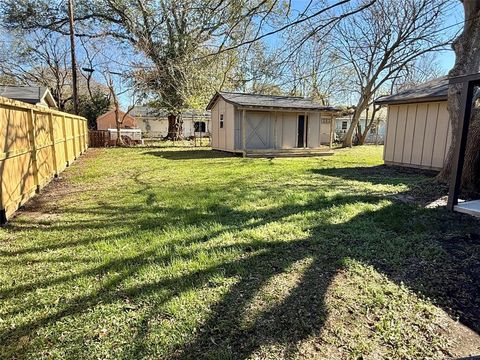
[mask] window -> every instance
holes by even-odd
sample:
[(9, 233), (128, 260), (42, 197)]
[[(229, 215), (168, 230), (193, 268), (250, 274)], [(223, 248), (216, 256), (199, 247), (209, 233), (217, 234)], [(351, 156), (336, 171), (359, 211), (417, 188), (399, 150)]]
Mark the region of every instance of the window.
[(206, 123), (202, 121), (198, 122), (195, 122), (194, 125), (194, 131), (196, 132), (200, 132), (205, 133), (206, 131)]
[(348, 122), (346, 121), (342, 121), (342, 130), (347, 130), (348, 124)]
[(222, 113), (220, 116), (220, 128), (224, 128), (224, 117)]

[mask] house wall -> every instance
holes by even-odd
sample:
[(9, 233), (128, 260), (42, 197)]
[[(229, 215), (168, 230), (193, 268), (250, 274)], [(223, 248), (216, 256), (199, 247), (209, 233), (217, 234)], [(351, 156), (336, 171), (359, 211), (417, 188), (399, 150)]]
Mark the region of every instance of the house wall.
[[(263, 111), (248, 110), (246, 113), (246, 150), (278, 149), (291, 149), (297, 147), (298, 129), (298, 116), (305, 113), (301, 112)], [(226, 102), (220, 97), (213, 107), (211, 113), (212, 119), (212, 148), (227, 151), (242, 151), (243, 147), (242, 140), (242, 115), (243, 111)], [(317, 148), (323, 145), (329, 145), (330, 139), (331, 114), (319, 112), (308, 112), (307, 148)], [(224, 128), (220, 130), (219, 123), (221, 114), (224, 114)]]
[(168, 119), (162, 119), (147, 117), (138, 117), (138, 125), (145, 137), (159, 138), (167, 135), (168, 131)]
[[(384, 143), (386, 132), (386, 113), (383, 117), (378, 120), (378, 134), (371, 130), (367, 135), (366, 143), (376, 143), (380, 144)], [(338, 141), (343, 141), (345, 135), (347, 131), (351, 124), (351, 116), (343, 117), (335, 119), (335, 128), (334, 130)], [(360, 125), (363, 130), (365, 125), (363, 118), (361, 118)], [(346, 123), (346, 129), (344, 129), (343, 123)]]
[[(168, 133), (168, 121), (166, 118), (144, 117), (137, 118), (138, 126), (142, 131), (145, 135), (145, 137), (157, 138), (161, 138), (165, 137)], [(193, 136), (200, 136), (199, 132), (195, 132), (194, 123), (198, 121), (202, 121), (206, 123), (205, 124), (206, 132), (200, 134), (203, 136), (208, 136), (210, 129), (210, 122), (208, 118), (183, 118), (183, 136), (186, 138)]]
[[(105, 130), (112, 129), (116, 128), (116, 123), (115, 112), (112, 110), (102, 115), (97, 118), (97, 130)], [(129, 115), (127, 115), (121, 124), (120, 128), (136, 128), (138, 127), (136, 119)], [(124, 113), (121, 113), (122, 117)]]
[(446, 101), (436, 102), (420, 103), (393, 105), (388, 105), (388, 118), (384, 152), (384, 162), (388, 164), (439, 170), (443, 167), (444, 161), (451, 143), (451, 131), (449, 118)]

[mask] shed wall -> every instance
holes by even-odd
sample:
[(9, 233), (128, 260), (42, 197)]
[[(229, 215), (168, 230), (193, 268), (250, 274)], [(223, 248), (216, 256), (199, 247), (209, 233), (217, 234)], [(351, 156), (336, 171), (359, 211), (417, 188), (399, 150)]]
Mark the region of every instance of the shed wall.
[[(304, 114), (308, 115), (307, 148), (316, 148), (330, 144), (330, 132), (332, 124), (332, 114), (318, 111), (311, 112), (267, 111), (258, 110), (246, 110), (246, 150), (287, 149), (297, 148), (298, 128), (298, 116)], [(211, 122), (210, 127), (212, 148), (217, 150), (239, 152), (243, 150), (242, 138), (243, 110), (219, 98), (211, 109)], [(224, 128), (220, 128), (220, 118), (223, 113)]]
[[(246, 111), (246, 146), (247, 150), (277, 149), (290, 149), (297, 148), (298, 130), (298, 116), (306, 114), (308, 118), (308, 128), (306, 136), (308, 149), (317, 148), (330, 144), (330, 134), (332, 117), (330, 113), (316, 112), (309, 112), (305, 113), (301, 112), (273, 111), (249, 111)], [(242, 151), (242, 110), (235, 110), (235, 151)]]
[[(226, 102), (220, 97), (211, 110), (211, 136), (212, 148), (214, 149), (226, 151), (235, 151), (235, 110), (233, 105)], [(223, 128), (220, 127), (220, 120), (222, 114), (223, 116)]]
[(384, 152), (384, 160), (386, 164), (398, 165), (438, 170), (442, 168), (451, 140), (451, 132), (446, 100), (440, 102), (418, 103), (411, 104), (389, 105), (388, 112), (388, 118)]

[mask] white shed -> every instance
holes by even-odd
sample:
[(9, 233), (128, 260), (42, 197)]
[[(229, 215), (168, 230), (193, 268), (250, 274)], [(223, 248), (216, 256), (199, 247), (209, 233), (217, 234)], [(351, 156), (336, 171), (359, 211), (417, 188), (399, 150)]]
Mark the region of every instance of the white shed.
[(448, 77), (441, 77), (393, 95), (382, 97), (376, 100), (377, 104), (388, 104), (388, 111), (387, 130), (384, 151), (384, 162), (388, 165), (397, 165), (424, 169), (441, 170), (451, 142), (451, 129), (447, 107)]
[(213, 96), (206, 109), (211, 111), (211, 134), (212, 148), (219, 150), (250, 155), (266, 153), (279, 154), (313, 154), (323, 152), (329, 152), (332, 146), (334, 125), (333, 121), (339, 109), (329, 106), (324, 106), (311, 100), (300, 97), (248, 94), (229, 92), (218, 92)]

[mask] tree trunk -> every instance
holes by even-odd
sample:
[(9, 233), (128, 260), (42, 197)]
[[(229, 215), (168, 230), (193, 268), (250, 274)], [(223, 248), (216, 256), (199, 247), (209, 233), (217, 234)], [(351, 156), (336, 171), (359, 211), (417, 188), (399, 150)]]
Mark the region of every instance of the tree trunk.
[[(453, 47), (456, 56), (455, 65), (449, 73), (449, 77), (453, 77), (466, 74), (476, 73), (480, 71), (480, 30), (480, 0), (463, 1), (465, 22), (463, 31), (453, 43)], [(473, 109), (472, 116), (467, 141), (462, 179), (462, 186), (464, 190), (478, 192), (480, 189), (480, 181), (477, 179), (480, 172), (480, 111)], [(452, 169), (453, 154), (457, 140), (458, 127), (461, 115), (460, 110), (462, 106), (461, 99), (461, 84), (450, 85), (448, 92), (448, 108), (451, 125), (452, 137), (452, 141), (443, 169), (436, 178), (444, 182), (449, 182)]]
[(352, 147), (353, 145), (353, 136), (355, 131), (357, 131), (359, 122), (360, 120), (361, 113), (365, 110), (366, 106), (364, 101), (361, 101), (357, 106), (355, 109), (350, 126), (345, 135), (342, 145), (342, 147)]
[(352, 121), (347, 131), (344, 136), (344, 138), (342, 143), (342, 147), (352, 147), (353, 145), (353, 134), (356, 128), (356, 124), (358, 123), (358, 117), (356, 109), (352, 117)]
[(123, 119), (120, 119), (120, 109), (118, 101), (115, 100), (114, 102), (115, 106), (115, 120), (117, 133), (117, 137), (115, 145), (118, 146), (122, 146), (125, 144), (124, 143), (121, 137), (121, 124), (123, 123)]
[(168, 117), (168, 133), (165, 139), (168, 140), (174, 140), (172, 141), (180, 140), (182, 139), (182, 135), (183, 131), (181, 122), (179, 120), (178, 116), (177, 116), (173, 114), (169, 114)]
[(365, 124), (365, 128), (363, 132), (359, 137), (359, 145), (364, 145), (367, 139), (369, 133), (373, 125), (375, 120), (375, 116), (378, 109), (375, 105), (373, 105), (373, 109), (370, 118), (368, 118), (368, 110), (366, 115)]
[(116, 107), (115, 111), (116, 127), (117, 133), (116, 146), (122, 146), (123, 144), (123, 142), (121, 138), (121, 125), (119, 113), (119, 111)]

